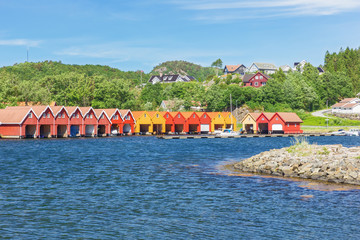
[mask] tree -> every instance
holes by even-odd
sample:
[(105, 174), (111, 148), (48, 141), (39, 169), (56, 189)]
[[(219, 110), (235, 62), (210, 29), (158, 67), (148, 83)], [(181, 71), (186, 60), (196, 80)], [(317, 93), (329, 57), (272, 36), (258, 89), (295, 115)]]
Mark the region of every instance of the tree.
[(218, 72), (219, 68), (221, 69), (223, 64), (222, 60), (220, 58), (218, 59), (212, 63), (211, 67), (215, 67), (216, 69), (216, 74), (218, 77)]

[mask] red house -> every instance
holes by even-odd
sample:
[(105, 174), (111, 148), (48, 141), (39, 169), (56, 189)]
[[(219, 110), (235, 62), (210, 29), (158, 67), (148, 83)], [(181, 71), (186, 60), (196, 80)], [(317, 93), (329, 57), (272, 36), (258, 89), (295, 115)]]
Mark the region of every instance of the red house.
[(303, 133), (303, 132), (300, 128), (300, 124), (303, 122), (298, 116), (296, 113), (282, 112), (276, 112), (271, 118), (269, 122), (269, 131), (272, 133), (277, 133), (294, 134)]
[(105, 109), (93, 109), (97, 117), (98, 115), (98, 122), (97, 133), (96, 131), (97, 136), (109, 136), (111, 132), (111, 121), (107, 114), (106, 115)]
[(52, 106), (50, 107), (55, 117), (55, 125), (54, 129), (55, 131), (54, 135), (57, 137), (68, 137), (68, 136), (70, 132), (69, 115), (67, 111), (64, 106)]
[(175, 131), (175, 126), (173, 117), (171, 113), (169, 112), (161, 112), (161, 113), (165, 119), (166, 120), (165, 123), (165, 133), (174, 133)]
[(200, 129), (201, 133), (206, 133), (211, 132), (211, 118), (206, 112), (202, 113), (198, 112), (196, 114), (198, 115), (200, 123)]
[(193, 132), (200, 133), (200, 119), (198, 115), (194, 112), (183, 112), (183, 115), (185, 118), (186, 119), (185, 132)]
[(173, 117), (173, 121), (175, 126), (175, 132), (177, 133), (181, 133), (186, 131), (185, 127), (186, 123), (186, 119), (185, 118), (181, 112), (170, 112), (171, 116)]
[(49, 138), (54, 137), (56, 136), (55, 129), (55, 118), (53, 113), (49, 106), (34, 106), (30, 107), (38, 117), (38, 121), (37, 126), (38, 124), (37, 130), (37, 134), (35, 134), (41, 138)]
[(119, 111), (121, 115), (123, 121), (123, 125), (121, 127), (121, 134), (125, 134), (129, 135), (134, 133), (134, 131), (135, 119), (130, 110), (131, 109), (120, 109)]
[(258, 133), (263, 134), (268, 134), (271, 130), (269, 126), (270, 122), (270, 119), (273, 117), (274, 113), (261, 113), (257, 119), (256, 121), (258, 132)]
[(77, 137), (85, 135), (85, 134), (83, 131), (83, 116), (79, 108), (80, 107), (65, 107), (65, 108), (69, 115), (69, 121), (68, 130), (70, 127), (69, 134), (70, 132), (69, 136), (73, 137)]
[(254, 87), (259, 88), (257, 87), (265, 86), (266, 84), (266, 83), (270, 77), (270, 76), (267, 75), (260, 72), (258, 72), (254, 74), (245, 74), (243, 78), (243, 82), (245, 87), (248, 86)]
[(37, 133), (38, 125), (38, 120), (36, 115), (31, 108), (25, 107), (27, 108), (8, 108), (0, 110), (0, 137), (5, 138), (18, 138), (29, 137), (33, 138), (38, 137)]

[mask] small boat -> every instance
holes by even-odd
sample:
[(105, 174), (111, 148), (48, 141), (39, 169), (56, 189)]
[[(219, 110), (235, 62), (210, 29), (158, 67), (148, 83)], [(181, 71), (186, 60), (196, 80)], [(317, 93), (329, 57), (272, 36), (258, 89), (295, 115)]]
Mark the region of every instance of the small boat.
[(345, 135), (350, 136), (360, 136), (359, 131), (360, 133), (360, 130), (358, 129), (350, 129), (350, 130), (345, 132)]
[(240, 135), (240, 133), (232, 130), (233, 129), (224, 129), (223, 131), (215, 135), (220, 136), (233, 136)]

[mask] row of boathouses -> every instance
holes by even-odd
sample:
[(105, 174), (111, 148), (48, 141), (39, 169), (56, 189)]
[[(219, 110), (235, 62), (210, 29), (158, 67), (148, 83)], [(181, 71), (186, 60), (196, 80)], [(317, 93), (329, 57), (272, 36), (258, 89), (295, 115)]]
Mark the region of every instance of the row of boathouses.
[(90, 107), (43, 106), (19, 106), (15, 107), (8, 107), (0, 110), (0, 137), (5, 138), (23, 138), (27, 137), (34, 138), (38, 137), (42, 138), (61, 137), (92, 136), (126, 135), (135, 134), (193, 133), (209, 133), (221, 128), (232, 128), (236, 131), (236, 118), (229, 112), (171, 112), (149, 111), (132, 111), (128, 109), (94, 109)]
[[(237, 132), (237, 119), (229, 112), (172, 112), (150, 111), (132, 111), (129, 109), (95, 109), (91, 107), (44, 106), (18, 106), (16, 107), (8, 107), (0, 110), (0, 138), (43, 138), (66, 137), (123, 135), (140, 134), (176, 134), (199, 133), (210, 133), (220, 129), (231, 128)], [(302, 120), (294, 113), (264, 113), (249, 113), (241, 120), (242, 126), (242, 132), (250, 134), (261, 134), (276, 133), (295, 134), (303, 132), (300, 127)]]

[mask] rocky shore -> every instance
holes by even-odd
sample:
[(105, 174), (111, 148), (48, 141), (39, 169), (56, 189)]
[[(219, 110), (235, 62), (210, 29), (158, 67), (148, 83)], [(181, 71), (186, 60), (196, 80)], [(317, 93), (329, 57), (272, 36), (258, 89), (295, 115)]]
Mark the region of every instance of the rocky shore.
[(300, 143), (298, 143), (288, 148), (276, 149), (264, 152), (234, 164), (233, 167), (237, 170), (243, 172), (254, 173), (287, 177), (292, 177), (325, 181), (339, 183), (353, 184), (360, 185), (360, 147), (345, 148), (341, 145), (311, 145), (306, 142)]

